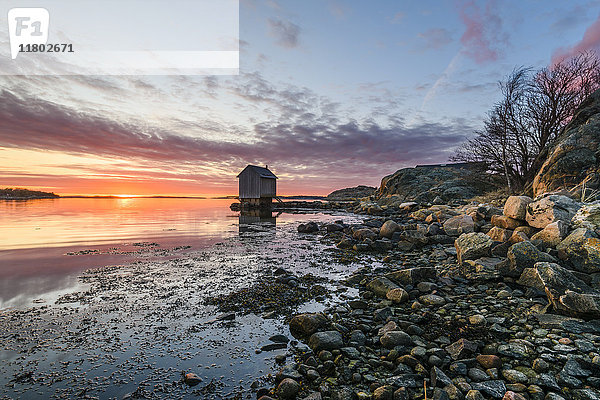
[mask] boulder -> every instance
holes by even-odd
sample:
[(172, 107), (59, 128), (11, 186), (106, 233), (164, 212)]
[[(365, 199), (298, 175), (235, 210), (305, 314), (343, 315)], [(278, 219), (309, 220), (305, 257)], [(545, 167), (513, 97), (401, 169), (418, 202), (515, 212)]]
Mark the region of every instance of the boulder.
[(534, 200), (527, 196), (510, 196), (505, 203), (503, 213), (506, 217), (519, 220), (525, 220), (526, 216), (526, 212), (527, 206)]
[(556, 247), (568, 234), (569, 229), (569, 225), (564, 222), (559, 220), (549, 224), (540, 231), (530, 237), (533, 240), (539, 240), (544, 243), (545, 247)]
[(463, 359), (471, 357), (477, 352), (478, 346), (475, 342), (463, 338), (445, 347), (446, 352), (455, 360)]
[(276, 392), (278, 396), (282, 399), (295, 399), (297, 394), (300, 390), (300, 384), (294, 380), (290, 378), (286, 378), (281, 381), (277, 387)]
[(600, 202), (596, 202), (593, 204), (588, 204), (584, 205), (579, 209), (575, 215), (572, 220), (572, 224), (576, 227), (585, 228), (594, 231), (598, 231), (600, 228)]
[(375, 240), (378, 236), (372, 229), (368, 228), (362, 228), (355, 230), (353, 233), (353, 238), (359, 240), (363, 240), (368, 239)]
[(506, 262), (506, 259), (493, 257), (484, 257), (474, 260), (465, 260), (460, 266), (461, 275), (470, 280), (492, 280), (500, 278), (499, 270), (503, 267)]
[(523, 221), (506, 216), (502, 215), (492, 215), (491, 220), (491, 224), (496, 227), (513, 230), (518, 227), (523, 225), (524, 223)]
[(374, 294), (380, 297), (384, 297), (385, 298), (387, 294), (390, 290), (398, 288), (398, 285), (397, 285), (385, 277), (379, 277), (374, 279), (367, 284), (367, 289), (371, 290)]
[(457, 256), (459, 264), (463, 263), (466, 260), (471, 260), (490, 255), (489, 254), (494, 242), (489, 236), (483, 233), (472, 233), (462, 234), (455, 242), (455, 247), (457, 252)]
[(529, 241), (529, 238), (524, 232), (520, 231), (513, 231), (513, 233), (509, 239), (508, 242), (510, 242), (510, 244), (514, 244), (525, 241)]
[(600, 91), (595, 91), (578, 108), (574, 116), (557, 138), (554, 147), (549, 151), (549, 155), (534, 179), (532, 187), (534, 195), (561, 189), (582, 189), (584, 181), (587, 190), (596, 190), (600, 188), (600, 162), (599, 158), (600, 142)]
[(406, 333), (402, 331), (394, 330), (396, 331), (388, 331), (383, 334), (380, 339), (382, 346), (388, 349), (391, 349), (397, 346), (404, 346), (411, 345), (413, 342), (410, 336)]
[(318, 313), (306, 313), (294, 316), (289, 323), (289, 327), (290, 331), (294, 337), (299, 338), (307, 337), (320, 330), (328, 329), (329, 324), (329, 320), (324, 314)]
[(437, 274), (435, 268), (431, 267), (416, 267), (414, 268), (410, 268), (394, 271), (387, 274), (384, 276), (387, 278), (402, 285), (415, 285), (423, 281), (435, 278)]
[(322, 332), (317, 332), (310, 336), (308, 344), (311, 349), (316, 353), (322, 350), (334, 350), (343, 347), (343, 341), (342, 334), (337, 331), (326, 331)]
[(297, 228), (298, 232), (301, 233), (311, 233), (318, 232), (319, 230), (319, 226), (314, 222), (309, 222), (305, 224), (300, 224)]
[(532, 268), (537, 262), (556, 262), (557, 260), (549, 254), (541, 251), (530, 242), (528, 241), (524, 241), (512, 245), (509, 249), (507, 255), (509, 262), (507, 269), (500, 272), (504, 275), (514, 277), (519, 277), (525, 268)]
[(581, 204), (567, 196), (554, 194), (550, 194), (531, 203), (527, 207), (526, 221), (529, 225), (536, 228), (544, 228), (549, 224), (560, 220), (569, 223), (581, 206)]
[(408, 301), (410, 297), (408, 293), (405, 289), (401, 288), (396, 288), (389, 290), (386, 294), (386, 298), (389, 300), (393, 301), (395, 303), (402, 303)]
[(540, 262), (535, 265), (535, 269), (539, 279), (542, 283), (549, 301), (557, 312), (568, 315), (583, 318), (591, 318), (595, 319), (600, 318), (600, 291), (594, 290), (568, 270), (555, 263)]
[(380, 231), (379, 235), (382, 237), (391, 238), (393, 234), (399, 230), (401, 228), (399, 224), (392, 220), (386, 220), (380, 229)]
[(513, 233), (513, 230), (506, 229), (496, 226), (494, 226), (491, 230), (487, 232), (487, 235), (494, 241), (500, 242), (504, 242), (508, 241), (511, 237)]
[(377, 188), (366, 186), (360, 185), (360, 186), (349, 188), (340, 189), (333, 192), (327, 195), (327, 200), (346, 201), (354, 200), (370, 196), (374, 194)]
[(575, 270), (586, 273), (591, 273), (600, 272), (600, 240), (594, 232), (584, 228), (577, 228), (569, 235), (556, 247), (560, 258), (568, 261)]
[(383, 199), (396, 196), (403, 201), (433, 202), (437, 198), (446, 201), (457, 199), (465, 199), (482, 194), (489, 189), (489, 185), (481, 182), (482, 174), (478, 171), (472, 171), (480, 165), (469, 163), (418, 166), (414, 168), (403, 168), (390, 175), (384, 177), (375, 195), (378, 198)]
[(475, 223), (472, 217), (468, 215), (460, 215), (451, 218), (444, 222), (443, 227), (447, 235), (454, 236), (459, 236), (464, 233), (469, 233), (474, 232)]

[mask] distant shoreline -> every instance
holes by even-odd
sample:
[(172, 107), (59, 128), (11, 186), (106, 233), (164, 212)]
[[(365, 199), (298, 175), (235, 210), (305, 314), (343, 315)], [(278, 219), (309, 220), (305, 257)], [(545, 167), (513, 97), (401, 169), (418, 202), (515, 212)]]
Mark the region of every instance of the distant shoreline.
[[(0, 200), (5, 200), (9, 201), (14, 200), (29, 200), (52, 199), (80, 198), (81, 199), (162, 199), (160, 198), (169, 199), (212, 199), (216, 200), (220, 199), (227, 200), (237, 200), (239, 196), (220, 196), (216, 197), (194, 196), (165, 196), (161, 195), (153, 196), (121, 196), (105, 195), (107, 196), (100, 195), (96, 196), (76, 195), (70, 195), (62, 196), (56, 195), (54, 196), (30, 196), (12, 197), (0, 196)], [(326, 200), (328, 199), (324, 196), (296, 195), (298, 196), (277, 196), (281, 199), (288, 199), (293, 200), (297, 199), (312, 200)]]

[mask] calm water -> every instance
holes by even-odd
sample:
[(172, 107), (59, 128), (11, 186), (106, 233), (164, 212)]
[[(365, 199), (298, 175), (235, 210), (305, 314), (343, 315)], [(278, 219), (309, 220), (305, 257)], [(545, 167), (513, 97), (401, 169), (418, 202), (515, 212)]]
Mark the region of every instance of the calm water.
[[(297, 234), (296, 225), (307, 220), (356, 222), (357, 217), (345, 214), (282, 214), (270, 217), (242, 216), (229, 210), (230, 200), (168, 199), (58, 199), (0, 203), (0, 398), (46, 399), (53, 398), (82, 398), (82, 392), (101, 399), (141, 398), (222, 399), (233, 393), (243, 393), (245, 398), (256, 396), (249, 388), (254, 379), (278, 370), (274, 357), (287, 351), (257, 352), (275, 334), (290, 335), (283, 318), (272, 319), (252, 314), (238, 314), (234, 321), (213, 322), (220, 310), (204, 303), (205, 298), (250, 286), (279, 267), (301, 274), (308, 272), (332, 279), (328, 285), (333, 296), (347, 291), (335, 282), (358, 266), (338, 262), (320, 236)], [(197, 372), (204, 381), (198, 387), (190, 388), (180, 383), (181, 371)], [(297, 311), (319, 311), (327, 305), (312, 300)], [(93, 267), (112, 266), (101, 270)]]
[[(126, 263), (140, 259), (153, 260), (179, 256), (183, 252), (207, 248), (215, 243), (236, 235), (247, 227), (246, 223), (275, 223), (275, 219), (261, 219), (257, 217), (242, 217), (228, 208), (234, 200), (125, 198), (121, 199), (72, 199), (66, 198), (23, 201), (0, 201), (0, 308), (28, 306), (35, 300), (53, 301), (61, 295), (78, 288), (77, 274), (87, 268)], [(280, 214), (276, 220), (276, 225), (282, 227), (312, 217), (306, 215), (290, 214)]]

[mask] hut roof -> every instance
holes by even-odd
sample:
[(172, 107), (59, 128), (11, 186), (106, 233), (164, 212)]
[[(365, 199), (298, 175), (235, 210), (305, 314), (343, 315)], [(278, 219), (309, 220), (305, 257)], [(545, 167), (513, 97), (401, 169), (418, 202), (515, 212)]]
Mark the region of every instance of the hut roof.
[(243, 169), (241, 173), (237, 175), (238, 179), (242, 173), (248, 169), (251, 169), (252, 171), (257, 173), (262, 178), (267, 178), (278, 179), (269, 169), (262, 167), (251, 165), (249, 165)]

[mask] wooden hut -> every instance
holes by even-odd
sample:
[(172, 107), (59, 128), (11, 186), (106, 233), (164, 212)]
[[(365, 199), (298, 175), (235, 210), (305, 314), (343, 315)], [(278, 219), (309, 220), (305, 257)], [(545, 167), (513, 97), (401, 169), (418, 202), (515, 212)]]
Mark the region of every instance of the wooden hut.
[(262, 208), (270, 207), (273, 198), (276, 197), (276, 183), (277, 177), (266, 167), (260, 167), (252, 165), (247, 165), (237, 176), (239, 183), (239, 199), (243, 206), (250, 207), (258, 207)]

